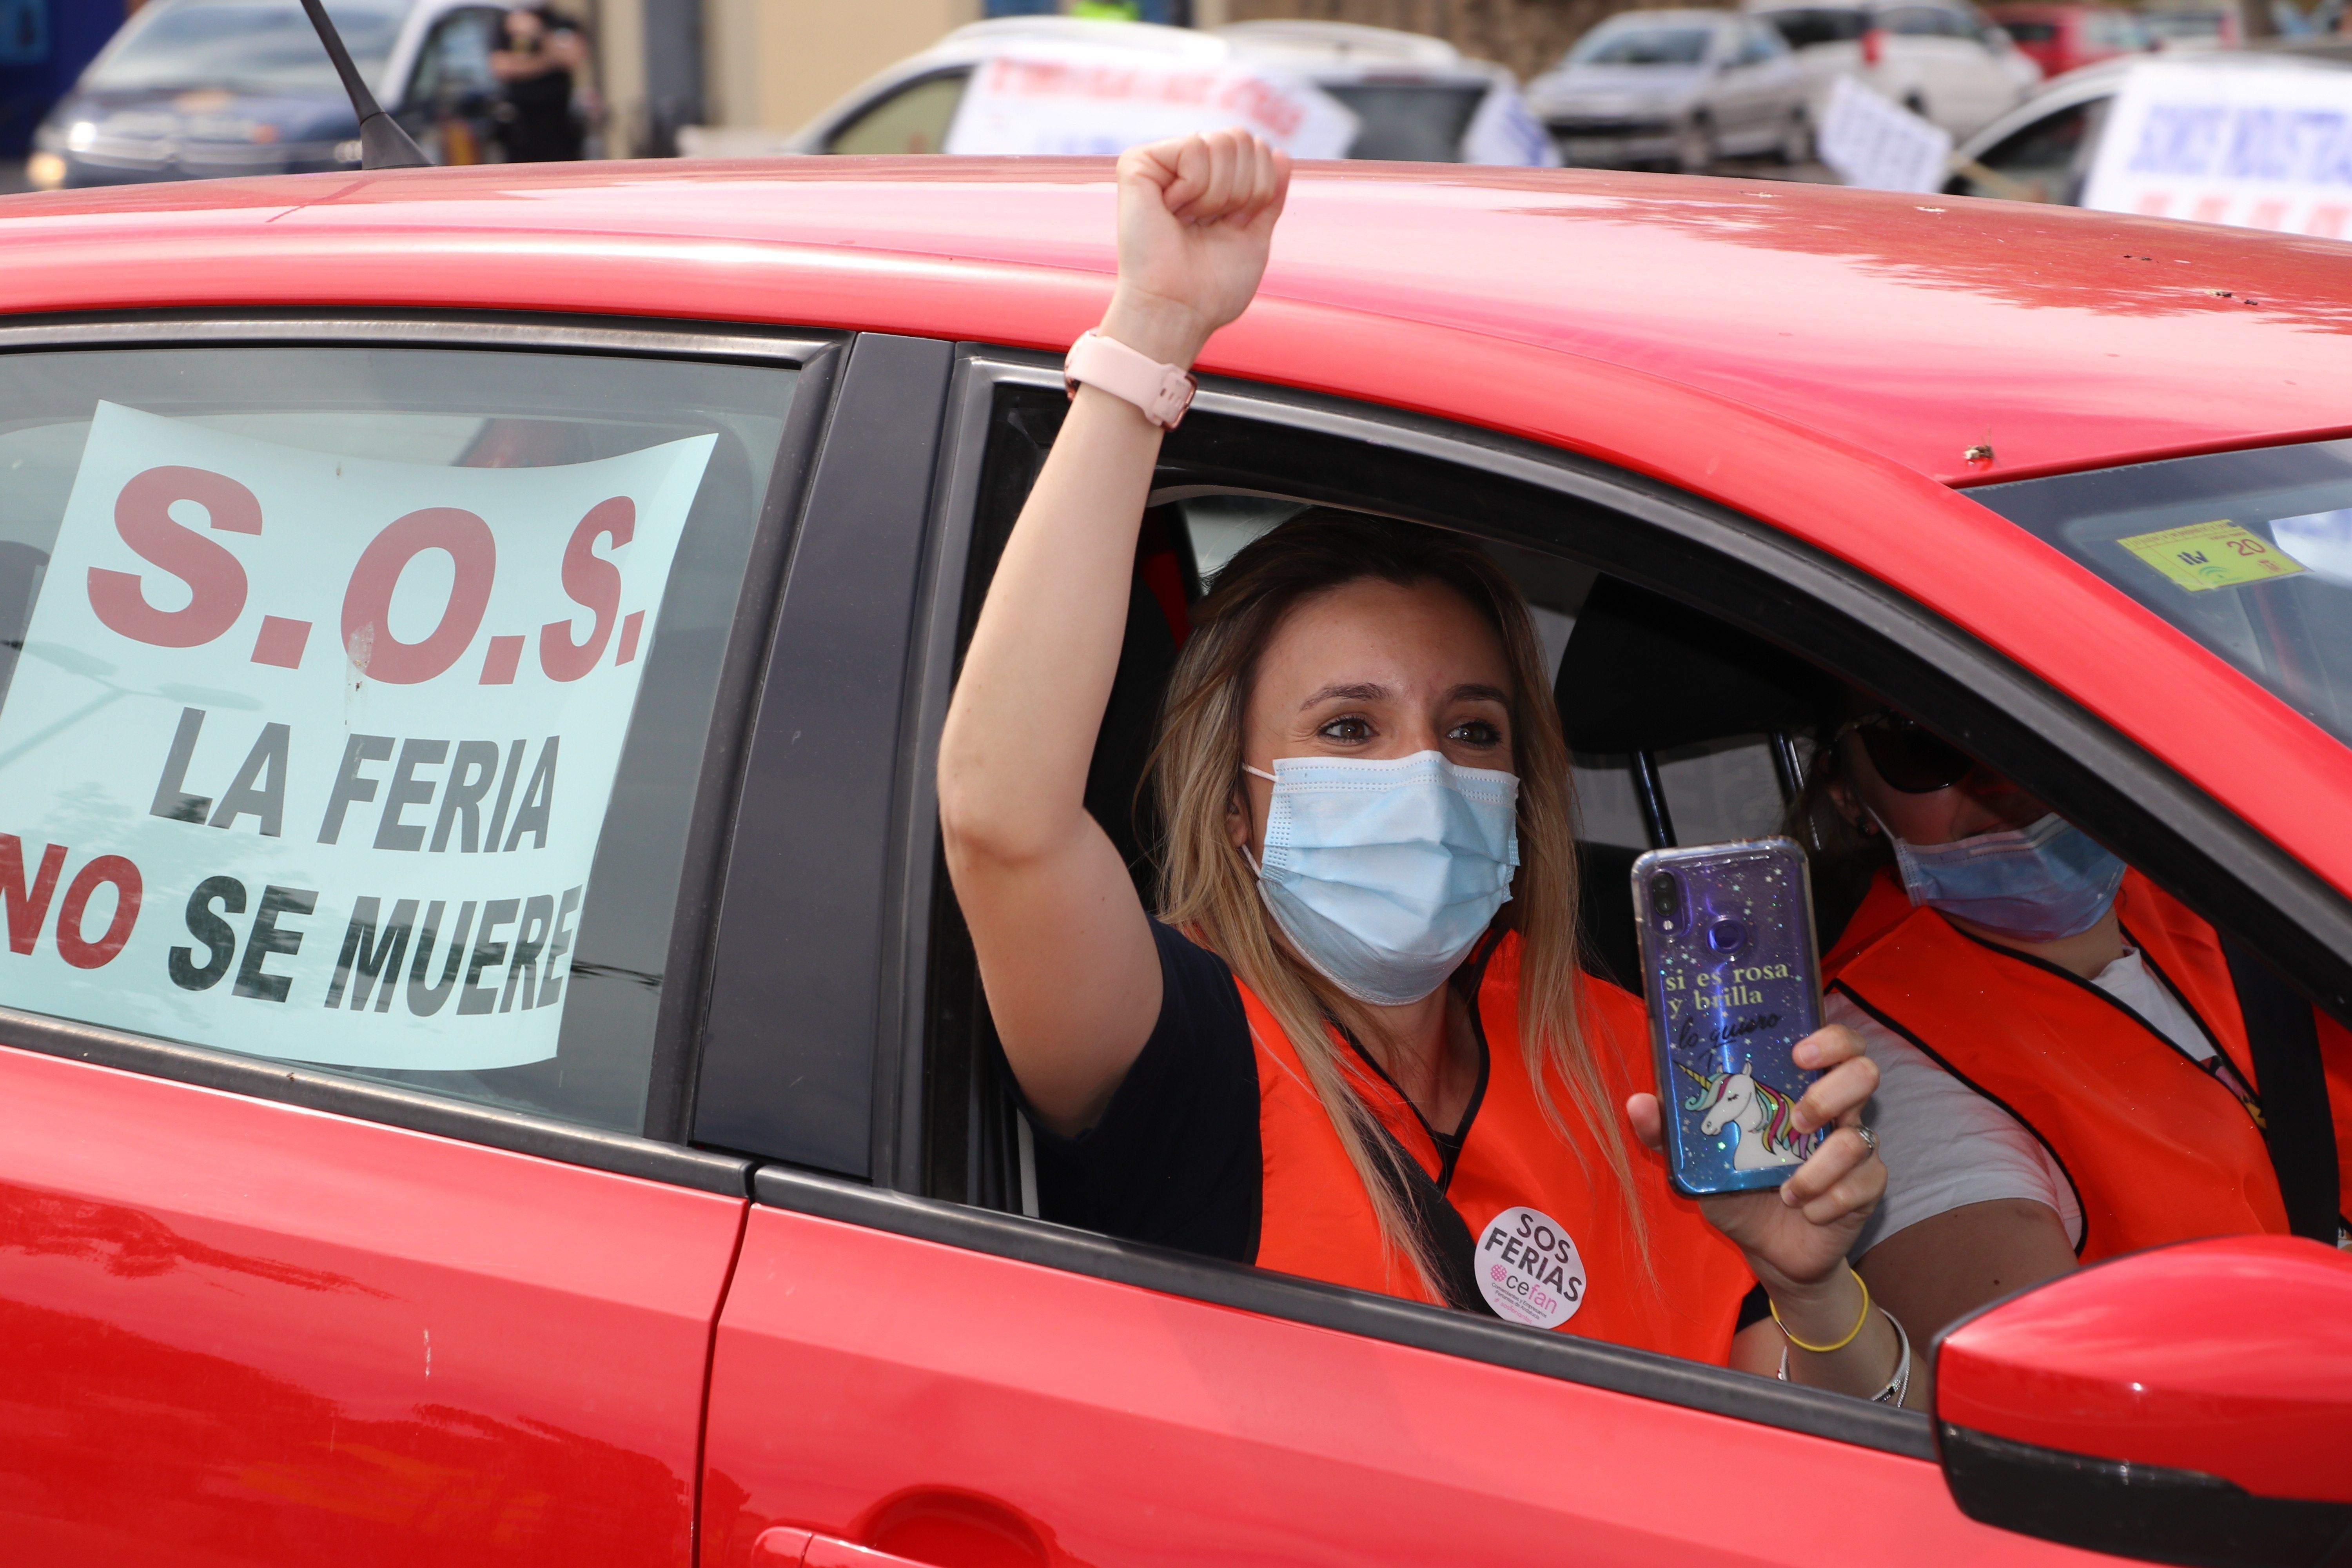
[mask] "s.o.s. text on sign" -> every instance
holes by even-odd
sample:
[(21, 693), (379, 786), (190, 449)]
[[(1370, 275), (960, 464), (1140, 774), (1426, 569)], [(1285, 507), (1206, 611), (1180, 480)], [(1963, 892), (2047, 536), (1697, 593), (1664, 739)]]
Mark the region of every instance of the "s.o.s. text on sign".
[(22, 1008), (287, 1059), (404, 1069), (484, 1068), (552, 1057), (595, 847), (679, 533), (714, 441), (707, 435), (595, 462), (539, 468), (438, 467), (311, 453), (100, 403), (0, 719), (0, 891), (6, 929), (0, 995)]

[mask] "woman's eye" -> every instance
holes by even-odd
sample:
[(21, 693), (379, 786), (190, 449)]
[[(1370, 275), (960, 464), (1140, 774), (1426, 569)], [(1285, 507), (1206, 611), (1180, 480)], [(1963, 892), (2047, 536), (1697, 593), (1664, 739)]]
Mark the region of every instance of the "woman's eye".
[(1368, 722), (1360, 718), (1348, 717), (1328, 721), (1318, 731), (1325, 739), (1355, 743), (1371, 739), (1372, 731)]
[(1503, 738), (1498, 726), (1486, 721), (1467, 721), (1448, 731), (1447, 739), (1479, 747), (1497, 745)]

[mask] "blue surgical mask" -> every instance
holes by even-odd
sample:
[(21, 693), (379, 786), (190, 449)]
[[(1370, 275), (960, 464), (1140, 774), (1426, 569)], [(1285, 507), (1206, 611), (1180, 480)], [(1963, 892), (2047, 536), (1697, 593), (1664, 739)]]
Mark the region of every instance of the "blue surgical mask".
[(1517, 777), (1508, 773), (1461, 767), (1433, 750), (1393, 760), (1308, 757), (1276, 759), (1273, 774), (1249, 769), (1275, 784), (1258, 875), (1261, 894), (1280, 930), (1307, 962), (1349, 995), (1370, 1005), (1399, 1005), (1423, 999), (1441, 985), (1477, 942), (1509, 894), (1518, 855), (1516, 825)]
[(2053, 941), (2079, 934), (2095, 925), (2112, 905), (2126, 870), (2125, 863), (2060, 816), (2053, 813), (2024, 827), (1979, 835), (1938, 846), (1909, 845), (1879, 822), (1893, 845), (1899, 870), (1911, 901), (2028, 942)]

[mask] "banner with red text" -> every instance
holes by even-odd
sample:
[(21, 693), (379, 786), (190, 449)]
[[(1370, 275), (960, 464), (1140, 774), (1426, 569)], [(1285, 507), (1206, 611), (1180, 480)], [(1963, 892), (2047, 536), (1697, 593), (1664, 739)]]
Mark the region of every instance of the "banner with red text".
[(1358, 130), (1356, 115), (1309, 82), (1259, 66), (1178, 55), (1158, 57), (1123, 48), (1035, 43), (993, 56), (977, 65), (945, 137), (942, 151), (954, 154), (1109, 155), (1167, 137), (1237, 126), (1253, 131), (1297, 159), (1343, 158)]
[(8, 942), (0, 954), (0, 999), (16, 1007), (274, 1058), (380, 1068), (476, 1069), (552, 1057), (592, 862), (677, 543), (715, 438), (707, 435), (592, 463), (532, 468), (446, 467), (335, 457), (100, 403), (0, 718), (0, 889)]

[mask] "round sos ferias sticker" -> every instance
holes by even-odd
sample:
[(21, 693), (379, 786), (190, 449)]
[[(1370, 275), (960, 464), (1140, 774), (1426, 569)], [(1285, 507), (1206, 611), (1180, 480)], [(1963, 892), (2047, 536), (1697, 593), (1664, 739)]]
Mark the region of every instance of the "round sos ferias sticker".
[(1554, 1328), (1570, 1320), (1581, 1307), (1587, 1289), (1586, 1266), (1565, 1228), (1539, 1211), (1522, 1205), (1503, 1211), (1484, 1228), (1475, 1255), (1475, 1280), (1485, 1299), (1502, 1320), (1545, 1329)]

